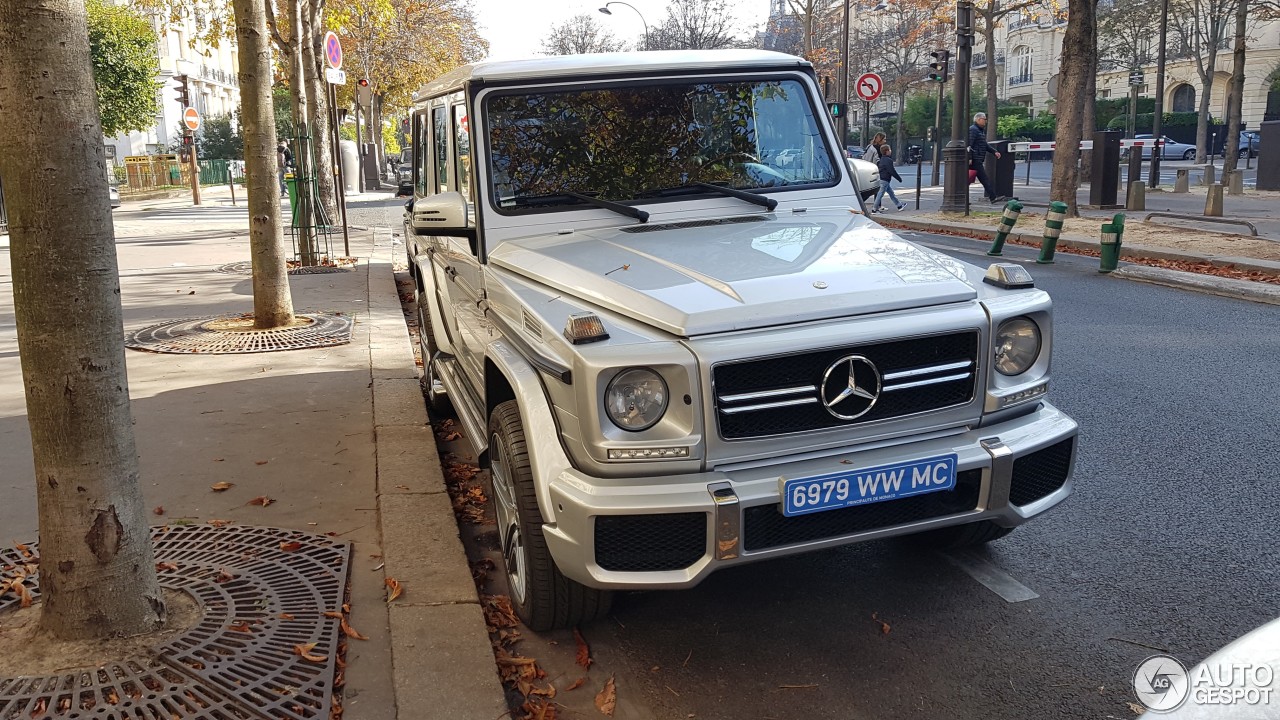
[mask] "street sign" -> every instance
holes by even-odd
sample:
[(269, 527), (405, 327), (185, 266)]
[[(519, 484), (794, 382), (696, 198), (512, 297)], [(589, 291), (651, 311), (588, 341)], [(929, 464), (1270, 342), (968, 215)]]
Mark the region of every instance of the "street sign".
[(186, 128), (195, 131), (199, 129), (201, 125), (201, 119), (197, 110), (192, 107), (186, 107), (183, 113), (183, 122)]
[(343, 53), (340, 41), (337, 35), (334, 32), (330, 31), (325, 34), (323, 47), (326, 61), (331, 68), (335, 70), (340, 70), (343, 62)]
[(1133, 70), (1129, 76), (1129, 84), (1133, 86), (1140, 86), (1145, 83), (1144, 74), (1141, 70)]
[(325, 68), (325, 78), (327, 82), (337, 85), (345, 85), (346, 81), (346, 74), (343, 70), (332, 68)]
[(883, 82), (880, 76), (874, 73), (867, 72), (858, 77), (855, 86), (855, 91), (859, 99), (867, 102), (871, 102), (877, 99), (880, 95), (883, 89)]

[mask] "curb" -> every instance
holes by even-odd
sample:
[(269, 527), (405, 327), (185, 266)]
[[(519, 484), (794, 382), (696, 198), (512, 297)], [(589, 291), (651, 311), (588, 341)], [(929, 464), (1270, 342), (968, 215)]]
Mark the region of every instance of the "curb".
[(1110, 274), (1115, 277), (1171, 287), (1190, 289), (1211, 294), (1268, 304), (1280, 305), (1280, 285), (1211, 276), (1139, 265), (1126, 265)]
[[(1209, 264), (1216, 267), (1229, 268), (1280, 276), (1280, 262), (1258, 259), (1187, 252), (1152, 246), (1122, 245), (1121, 259), (1146, 259)], [(996, 228), (960, 223), (952, 224), (906, 219), (881, 220), (877, 218), (876, 222), (886, 227), (904, 229), (928, 231), (940, 231), (946, 234), (958, 234), (980, 240), (989, 240)], [(1095, 253), (1100, 251), (1100, 241), (1077, 235), (1062, 235), (1058, 241), (1057, 249), (1072, 248), (1090, 251)], [(1015, 229), (1009, 235), (1009, 239), (1038, 246), (1042, 235)]]
[(377, 475), (378, 510), (385, 576), (398, 580), (404, 590), (400, 598), (388, 605), (396, 717), (411, 720), (434, 716), (454, 720), (491, 720), (509, 713), (505, 692), (498, 675), (487, 628), (444, 480), (392, 269), (395, 249), (389, 232), (380, 244), (376, 235), (368, 272), (368, 314), (370, 322), (370, 360)]

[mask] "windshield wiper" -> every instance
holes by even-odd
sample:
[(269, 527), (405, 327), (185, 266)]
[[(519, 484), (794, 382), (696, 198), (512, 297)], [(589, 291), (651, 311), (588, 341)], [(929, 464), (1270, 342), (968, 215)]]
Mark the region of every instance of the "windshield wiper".
[(664, 188), (648, 193), (652, 196), (665, 196), (679, 194), (693, 190), (704, 190), (727, 196), (745, 200), (764, 207), (771, 211), (775, 209), (778, 204), (777, 199), (760, 195), (749, 191), (701, 182), (695, 182), (686, 185)]
[(569, 191), (564, 192), (543, 195), (518, 197), (513, 200), (517, 206), (533, 206), (545, 204), (553, 204), (556, 200), (572, 199), (636, 219), (643, 223), (648, 222), (649, 212), (634, 207), (593, 197), (588, 195)]

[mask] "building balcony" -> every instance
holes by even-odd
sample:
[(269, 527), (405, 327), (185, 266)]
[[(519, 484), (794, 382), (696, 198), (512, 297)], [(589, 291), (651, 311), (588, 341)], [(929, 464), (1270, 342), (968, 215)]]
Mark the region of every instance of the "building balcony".
[(1033, 74), (1029, 73), (1011, 76), (1007, 79), (1007, 85), (1011, 87), (1031, 84), (1034, 80)]
[[(974, 53), (971, 65), (974, 69), (985, 68), (987, 64), (986, 53)], [(1005, 54), (1003, 50), (998, 50), (995, 55), (996, 66), (1005, 65)]]

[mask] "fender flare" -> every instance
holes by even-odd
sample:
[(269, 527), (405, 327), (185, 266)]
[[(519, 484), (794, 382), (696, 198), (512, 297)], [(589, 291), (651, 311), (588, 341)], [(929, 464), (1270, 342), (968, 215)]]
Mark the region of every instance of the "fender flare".
[(558, 425), (544, 389), (542, 375), (509, 344), (500, 339), (488, 345), (486, 357), (505, 378), (512, 389), (525, 428), (553, 428), (552, 432), (526, 433), (526, 444), (539, 505), (545, 524), (555, 524), (555, 509), (550, 492), (550, 480), (560, 477), (564, 471), (572, 469), (572, 465), (561, 444)]
[[(447, 332), (442, 332), (445, 324), (439, 303), (440, 294), (437, 289), (433, 265), (429, 254), (420, 254), (413, 259), (417, 269), (417, 278), (422, 287), (420, 294), (428, 299), (428, 308), (432, 330), (436, 346), (440, 350), (451, 355), (456, 354), (450, 338)], [(424, 358), (424, 362), (430, 362), (430, 358)]]

